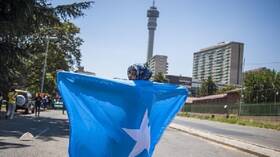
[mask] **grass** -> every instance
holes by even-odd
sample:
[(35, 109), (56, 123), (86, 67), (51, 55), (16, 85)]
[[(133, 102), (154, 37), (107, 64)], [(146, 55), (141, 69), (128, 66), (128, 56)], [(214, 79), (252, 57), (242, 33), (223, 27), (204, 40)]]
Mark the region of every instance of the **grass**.
[(180, 114), (179, 112), (179, 116), (195, 118), (208, 120), (215, 121), (232, 124), (236, 124), (246, 126), (250, 126), (262, 128), (272, 129), (280, 131), (280, 125), (279, 123), (275, 123), (260, 121), (258, 121), (250, 119), (244, 119), (237, 117), (239, 116), (231, 115), (227, 118), (225, 116), (209, 115), (195, 115), (189, 114), (185, 112), (181, 112)]

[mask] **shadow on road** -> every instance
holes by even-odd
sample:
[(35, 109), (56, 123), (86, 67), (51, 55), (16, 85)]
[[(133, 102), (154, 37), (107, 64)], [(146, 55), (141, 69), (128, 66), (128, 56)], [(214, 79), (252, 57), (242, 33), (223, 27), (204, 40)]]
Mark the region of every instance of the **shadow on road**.
[[(13, 138), (19, 139), (24, 133), (29, 132), (33, 135), (35, 139), (37, 139), (45, 141), (56, 140), (55, 137), (57, 137), (68, 138), (69, 132), (69, 127), (68, 120), (66, 119), (61, 119), (46, 117), (34, 117), (34, 115), (27, 115), (29, 116), (23, 115), (17, 115), (15, 119), (11, 120), (0, 120), (0, 140), (4, 138), (11, 137), (15, 137)], [(7, 147), (4, 142), (0, 143), (0, 149)], [(14, 147), (19, 146), (21, 146), (16, 144)], [(3, 144), (5, 147), (1, 148)], [(9, 145), (9, 143), (6, 144)]]
[(4, 149), (15, 148), (19, 148), (28, 147), (31, 145), (20, 144), (16, 143), (4, 142), (0, 142), (0, 150)]

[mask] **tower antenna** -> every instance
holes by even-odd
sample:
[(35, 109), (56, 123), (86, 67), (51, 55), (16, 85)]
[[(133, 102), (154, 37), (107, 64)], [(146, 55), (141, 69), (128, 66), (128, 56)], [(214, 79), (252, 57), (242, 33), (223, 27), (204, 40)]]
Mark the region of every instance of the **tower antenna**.
[(147, 24), (149, 32), (148, 44), (147, 59), (147, 63), (153, 56), (154, 39), (154, 36), (157, 25), (157, 19), (159, 16), (159, 12), (155, 6), (155, 0), (153, 0), (153, 6), (150, 7), (147, 12), (148, 22), (148, 26)]

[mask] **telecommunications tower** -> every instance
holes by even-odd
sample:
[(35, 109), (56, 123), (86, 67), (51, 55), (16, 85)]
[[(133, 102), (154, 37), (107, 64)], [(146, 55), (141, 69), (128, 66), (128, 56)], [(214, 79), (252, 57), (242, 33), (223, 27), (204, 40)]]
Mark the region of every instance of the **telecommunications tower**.
[(148, 44), (147, 59), (147, 63), (153, 56), (154, 39), (154, 36), (157, 25), (157, 19), (159, 16), (159, 12), (155, 6), (155, 1), (153, 1), (153, 6), (151, 6), (149, 10), (147, 12), (148, 22), (147, 26), (148, 26), (149, 33)]

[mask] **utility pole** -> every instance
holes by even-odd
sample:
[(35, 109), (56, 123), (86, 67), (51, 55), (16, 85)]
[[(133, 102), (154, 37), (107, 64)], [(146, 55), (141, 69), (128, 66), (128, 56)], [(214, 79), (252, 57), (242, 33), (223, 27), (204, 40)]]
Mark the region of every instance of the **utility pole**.
[(55, 37), (51, 37), (47, 36), (47, 43), (46, 48), (44, 61), (43, 70), (42, 79), (41, 83), (41, 87), (40, 92), (43, 93), (44, 89), (45, 78), (47, 65), (48, 52), (49, 48), (49, 44), (50, 40), (55, 39), (57, 38)]
[(242, 115), (241, 114), (241, 112), (242, 106), (241, 106), (243, 102), (244, 97), (243, 93), (244, 83), (245, 78), (244, 80), (245, 76), (244, 78), (245, 75), (244, 74), (245, 58), (244, 57), (243, 61), (241, 75), (242, 78), (241, 79), (242, 82), (241, 85), (240, 100), (239, 107), (238, 116)]
[(274, 99), (274, 103), (276, 106), (277, 97), (279, 93), (278, 90), (275, 94)]
[(277, 76), (277, 72), (274, 76), (274, 80), (272, 82), (273, 90), (275, 92), (274, 95), (274, 105), (276, 105), (276, 96), (278, 95), (278, 91), (276, 91), (276, 87), (274, 83), (275, 80), (276, 83)]
[(45, 54), (44, 62), (43, 69), (42, 80), (41, 84), (41, 88), (40, 92), (43, 93), (44, 87), (45, 76), (47, 64), (48, 53), (49, 45), (49, 40), (50, 40), (48, 36), (47, 38), (47, 42)]

